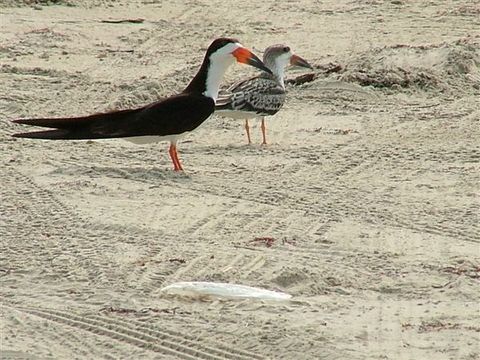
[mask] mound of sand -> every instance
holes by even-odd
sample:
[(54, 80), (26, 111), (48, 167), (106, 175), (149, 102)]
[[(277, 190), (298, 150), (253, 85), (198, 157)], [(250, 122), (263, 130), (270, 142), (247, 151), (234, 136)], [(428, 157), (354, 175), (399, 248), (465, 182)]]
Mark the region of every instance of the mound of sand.
[(456, 41), (443, 43), (417, 46), (407, 45), (397, 45), (371, 49), (351, 57), (344, 66), (344, 70), (338, 78), (344, 81), (355, 82), (363, 86), (371, 86), (381, 88), (411, 88), (427, 90), (454, 91), (469, 92), (471, 88), (480, 89), (480, 37), (468, 37)]

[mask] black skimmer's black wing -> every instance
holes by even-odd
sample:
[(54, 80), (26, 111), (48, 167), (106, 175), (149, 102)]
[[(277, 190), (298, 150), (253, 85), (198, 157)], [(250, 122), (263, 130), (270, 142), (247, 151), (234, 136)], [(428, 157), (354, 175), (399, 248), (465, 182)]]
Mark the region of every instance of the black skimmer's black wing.
[(165, 137), (179, 135), (193, 130), (201, 124), (214, 110), (215, 103), (212, 98), (200, 95), (182, 93), (163, 100), (140, 108), (100, 113), (84, 117), (62, 118), (28, 119), (13, 120), (17, 123), (56, 129), (43, 131), (14, 134), (15, 137), (58, 140), (76, 140), (122, 138), (149, 136)]
[(14, 137), (56, 140), (70, 140), (124, 138), (131, 139), (142, 137), (154, 138), (158, 140), (170, 140), (170, 154), (175, 170), (182, 170), (176, 149), (176, 142), (180, 136), (195, 129), (209, 117), (214, 111), (221, 79), (227, 68), (235, 61), (253, 66), (265, 71), (272, 72), (252, 52), (245, 48), (235, 39), (219, 38), (212, 42), (207, 51), (200, 69), (192, 80), (182, 93), (142, 107), (96, 114), (80, 117), (25, 119), (14, 120), (15, 123), (51, 128), (50, 130), (15, 134)]
[(243, 80), (233, 85), (225, 91), (221, 92), (216, 103), (216, 111), (219, 115), (239, 119), (245, 119), (245, 126), (249, 145), (251, 142), (248, 119), (261, 117), (262, 121), (261, 127), (263, 138), (262, 144), (266, 144), (266, 140), (264, 116), (273, 115), (277, 113), (282, 107), (285, 101), (286, 95), (284, 81), (284, 71), (288, 64), (304, 67), (312, 68), (310, 64), (302, 58), (294, 54), (288, 46), (282, 45), (274, 45), (266, 48), (263, 59), (264, 63), (271, 69), (273, 74), (265, 73), (261, 75)]

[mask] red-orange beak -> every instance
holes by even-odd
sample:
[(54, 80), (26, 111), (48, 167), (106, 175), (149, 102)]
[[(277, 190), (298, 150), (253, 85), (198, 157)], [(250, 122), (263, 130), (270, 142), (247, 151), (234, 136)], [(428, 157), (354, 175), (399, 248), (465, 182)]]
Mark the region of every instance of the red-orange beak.
[(249, 50), (245, 48), (241, 47), (232, 52), (232, 53), (235, 57), (237, 61), (237, 62), (246, 64), (267, 72), (271, 74), (272, 74), (271, 70), (265, 66), (261, 60)]
[(290, 64), (294, 66), (298, 66), (308, 68), (313, 70), (313, 67), (305, 60), (299, 56), (295, 54), (291, 56), (290, 60)]

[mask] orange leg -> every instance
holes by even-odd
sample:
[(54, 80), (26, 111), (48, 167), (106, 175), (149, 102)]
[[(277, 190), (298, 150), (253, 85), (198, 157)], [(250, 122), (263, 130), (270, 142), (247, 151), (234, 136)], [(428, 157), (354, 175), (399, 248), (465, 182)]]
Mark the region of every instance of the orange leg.
[(177, 171), (183, 171), (183, 169), (181, 165), (181, 163), (178, 157), (178, 152), (177, 154), (176, 145), (174, 148), (174, 153), (177, 164)]
[(245, 122), (245, 128), (248, 140), (248, 143), (250, 146), (251, 142), (250, 131), (249, 126), (248, 119), (246, 119)]
[(175, 143), (174, 145), (172, 142), (169, 149), (169, 154), (173, 163), (174, 167), (174, 171), (183, 171), (183, 169), (178, 158), (178, 156)]
[(262, 145), (267, 145), (266, 138), (266, 131), (265, 120), (263, 116), (261, 122), (261, 127), (263, 140)]
[(170, 144), (169, 150), (169, 154), (173, 163), (174, 167), (174, 171), (176, 171), (178, 170), (178, 166), (174, 155), (174, 145), (172, 144)]

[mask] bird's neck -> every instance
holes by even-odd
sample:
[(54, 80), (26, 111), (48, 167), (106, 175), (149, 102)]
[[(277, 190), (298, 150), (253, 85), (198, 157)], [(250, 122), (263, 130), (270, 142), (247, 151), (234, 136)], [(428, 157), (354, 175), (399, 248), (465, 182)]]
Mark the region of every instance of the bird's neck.
[(183, 93), (200, 94), (201, 94), (205, 91), (206, 87), (206, 81), (208, 72), (209, 62), (208, 58), (205, 58), (200, 68), (197, 73), (187, 86), (183, 91)]
[(275, 60), (268, 59), (264, 59), (264, 62), (267, 67), (272, 71), (272, 75), (279, 84), (284, 88), (285, 88), (284, 79), (284, 75), (285, 71), (284, 70), (284, 66), (280, 66)]
[(197, 73), (183, 92), (186, 93), (194, 93), (203, 95), (212, 98), (215, 102), (218, 96), (220, 84), (227, 69), (233, 62), (233, 60), (222, 58), (215, 58), (211, 59), (206, 57)]
[(217, 99), (221, 81), (222, 81), (224, 75), (228, 68), (234, 61), (233, 59), (225, 58), (220, 59), (215, 59), (211, 61), (207, 73), (205, 90), (202, 95), (212, 98), (215, 102)]

